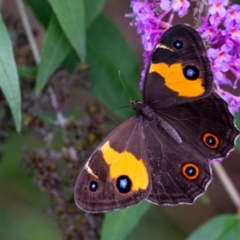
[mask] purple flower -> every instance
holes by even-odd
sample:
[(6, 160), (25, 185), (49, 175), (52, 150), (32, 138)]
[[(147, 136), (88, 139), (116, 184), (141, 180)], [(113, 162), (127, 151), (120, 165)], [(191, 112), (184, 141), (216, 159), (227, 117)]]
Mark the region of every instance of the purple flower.
[(209, 25), (207, 22), (203, 24), (198, 28), (198, 32), (201, 34), (202, 38), (203, 38), (207, 41), (212, 41), (219, 33), (218, 27), (214, 26)]
[(212, 15), (219, 14), (220, 17), (224, 17), (226, 14), (226, 10), (225, 6), (229, 5), (228, 4), (228, 0), (210, 0), (208, 1), (210, 5), (208, 12)]
[(239, 23), (240, 23), (240, 13), (239, 15), (240, 9), (240, 5), (237, 5), (235, 4), (233, 5), (228, 9), (226, 14), (226, 18), (224, 22), (225, 27), (228, 27), (232, 22)]
[(239, 96), (235, 96), (231, 94), (228, 94), (230, 93), (223, 90), (217, 85), (216, 88), (216, 92), (227, 102), (228, 102), (229, 109), (232, 114), (237, 113), (235, 112), (239, 111), (240, 107), (240, 98)]
[(228, 71), (230, 67), (229, 64), (230, 64), (232, 59), (232, 55), (229, 54), (230, 49), (229, 48), (226, 44), (223, 44), (220, 49), (209, 48), (208, 51), (208, 56), (210, 59), (214, 59), (214, 63), (216, 67), (217, 66), (224, 72)]
[(240, 23), (238, 23), (234, 24), (233, 21), (228, 27), (226, 30), (226, 31), (228, 34), (230, 39), (234, 40), (235, 41), (237, 42), (235, 43), (239, 43), (240, 41)]
[(211, 62), (212, 69), (214, 74), (214, 78), (217, 83), (218, 81), (218, 84), (226, 84), (231, 85), (231, 81), (227, 78), (226, 73), (230, 68), (229, 64), (231, 61), (232, 57), (229, 53), (228, 55), (229, 48), (225, 45), (224, 45), (219, 49), (209, 48), (208, 51), (208, 57), (210, 58)]
[(189, 6), (190, 6), (190, 4), (188, 0), (173, 0), (172, 4), (172, 8), (174, 12), (178, 12), (178, 16), (181, 17), (185, 16), (187, 14)]
[(160, 8), (165, 11), (165, 10), (170, 11), (171, 9), (171, 4), (169, 0), (161, 0), (160, 4)]
[[(240, 5), (230, 5), (228, 0), (206, 0), (200, 2), (200, 6), (197, 6), (198, 10), (198, 31), (208, 47), (207, 53), (210, 60), (215, 82), (217, 92), (228, 102), (232, 112), (237, 111), (240, 107), (240, 98), (222, 90), (221, 86), (226, 84), (235, 89), (240, 79)], [(146, 69), (151, 54), (157, 42), (165, 30), (172, 25), (173, 17), (182, 17), (186, 15), (190, 6), (190, 2), (186, 0), (131, 0), (131, 6), (134, 12), (126, 16), (134, 18), (130, 25), (135, 25), (139, 34), (141, 34), (142, 43), (144, 48), (144, 52), (143, 56), (144, 60), (144, 68), (141, 75), (140, 87), (142, 88)], [(233, 77), (229, 78), (229, 72)]]
[(213, 26), (219, 26), (220, 22), (221, 24), (222, 18), (219, 14), (220, 13), (216, 13), (216, 14), (210, 16), (209, 21)]

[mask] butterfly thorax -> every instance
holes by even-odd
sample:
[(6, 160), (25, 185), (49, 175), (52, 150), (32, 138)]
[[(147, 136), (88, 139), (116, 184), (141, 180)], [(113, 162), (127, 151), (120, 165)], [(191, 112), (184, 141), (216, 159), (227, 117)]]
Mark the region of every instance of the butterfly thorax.
[(164, 134), (175, 143), (180, 144), (182, 143), (182, 139), (174, 127), (168, 122), (164, 119), (158, 114), (157, 114), (147, 105), (138, 101), (132, 101), (130, 102), (133, 107), (133, 109), (137, 112), (137, 116), (140, 116), (147, 120), (146, 122), (151, 121), (155, 122), (153, 123), (158, 129), (160, 131)]
[(148, 120), (153, 120), (154, 116), (154, 114), (151, 108), (147, 105), (138, 101), (132, 101), (130, 102), (133, 108), (137, 113), (137, 115), (141, 115), (142, 116)]

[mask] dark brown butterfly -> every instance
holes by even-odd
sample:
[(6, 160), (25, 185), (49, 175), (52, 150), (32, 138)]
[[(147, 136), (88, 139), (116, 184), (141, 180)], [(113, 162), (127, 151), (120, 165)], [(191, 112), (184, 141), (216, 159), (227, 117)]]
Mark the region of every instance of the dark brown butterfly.
[(181, 24), (169, 28), (163, 35), (153, 51), (146, 75), (143, 88), (143, 103), (137, 102), (132, 102), (132, 106), (136, 111), (136, 116), (130, 118), (110, 133), (92, 154), (78, 177), (75, 186), (75, 199), (77, 206), (85, 211), (97, 213), (126, 207), (137, 203), (145, 199), (157, 204), (174, 205), (186, 203), (193, 203), (206, 189), (212, 178), (211, 167), (208, 159), (223, 158), (233, 149), (235, 140), (239, 133), (234, 123), (234, 119), (229, 110), (226, 102), (214, 92), (212, 71), (203, 42), (198, 32), (188, 25)]

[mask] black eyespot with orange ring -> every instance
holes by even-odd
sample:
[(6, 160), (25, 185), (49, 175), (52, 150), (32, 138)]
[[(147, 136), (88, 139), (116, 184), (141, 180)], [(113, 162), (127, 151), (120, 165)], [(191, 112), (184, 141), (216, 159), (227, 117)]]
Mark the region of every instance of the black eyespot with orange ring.
[(220, 139), (214, 134), (209, 132), (207, 132), (203, 134), (202, 137), (202, 141), (206, 147), (211, 148), (209, 149), (214, 149), (218, 148), (220, 143)]
[(199, 177), (200, 173), (200, 169), (196, 164), (192, 163), (186, 163), (182, 165), (181, 171), (183, 175), (186, 179), (191, 181), (195, 180)]

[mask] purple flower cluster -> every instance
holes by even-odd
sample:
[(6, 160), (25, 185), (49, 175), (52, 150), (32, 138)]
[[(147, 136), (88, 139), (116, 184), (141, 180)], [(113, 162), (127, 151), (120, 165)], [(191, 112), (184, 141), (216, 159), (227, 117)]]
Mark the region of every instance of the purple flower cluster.
[[(213, 72), (217, 92), (229, 103), (230, 109), (233, 113), (240, 109), (240, 97), (231, 94), (221, 89), (220, 85), (229, 85), (234, 89), (236, 89), (240, 78), (240, 5), (230, 4), (228, 0), (205, 0), (197, 7), (200, 21), (198, 29), (197, 29), (208, 46), (208, 56), (210, 60)], [(126, 14), (127, 17), (132, 17), (133, 21), (129, 24), (136, 26), (139, 34), (141, 34), (143, 47), (144, 47), (144, 68), (141, 79), (140, 86), (142, 88), (145, 71), (149, 60), (150, 55), (160, 37), (165, 30), (171, 26), (175, 16), (182, 17), (187, 14), (191, 3), (187, 0), (131, 0), (131, 6), (134, 11), (130, 14)]]
[[(150, 1), (146, 0), (140, 1), (142, 0), (131, 0), (131, 8), (133, 9), (133, 13), (129, 14), (126, 14), (126, 17), (130, 17), (134, 19), (129, 25), (136, 26), (138, 34), (141, 34), (143, 47), (144, 47), (144, 69), (142, 72), (141, 79), (143, 79), (150, 55), (157, 42), (165, 30), (172, 25), (172, 21), (174, 17), (174, 13), (178, 13), (178, 17), (182, 17), (186, 15), (190, 4), (188, 0), (156, 0)], [(168, 14), (168, 20), (164, 22), (164, 20)], [(140, 86), (142, 89), (142, 80)]]
[(240, 98), (222, 90), (220, 87), (222, 85), (230, 85), (234, 89), (236, 89), (240, 78), (240, 5), (235, 4), (231, 5), (228, 0), (208, 0), (209, 8), (208, 13), (202, 19), (202, 25), (197, 29), (206, 42), (209, 47), (208, 50), (208, 56), (211, 62), (212, 69), (214, 74), (214, 78), (216, 85), (217, 92), (229, 103), (230, 111), (235, 112), (239, 109), (240, 105)]

